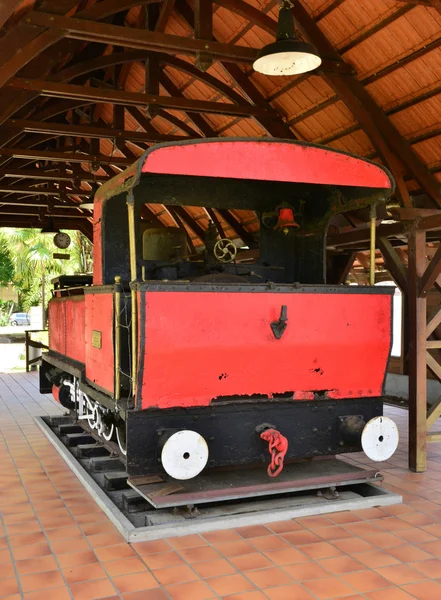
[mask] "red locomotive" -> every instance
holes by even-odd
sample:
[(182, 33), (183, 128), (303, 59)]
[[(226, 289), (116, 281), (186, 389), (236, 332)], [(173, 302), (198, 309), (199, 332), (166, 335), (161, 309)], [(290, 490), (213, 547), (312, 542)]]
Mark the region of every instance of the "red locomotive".
[[(364, 450), (373, 460), (382, 460), (394, 453), (398, 440), (396, 426), (383, 415), (382, 393), (391, 347), (392, 289), (337, 285), (326, 265), (326, 238), (329, 222), (336, 214), (385, 202), (395, 187), (387, 169), (346, 153), (299, 142), (256, 139), (219, 139), (155, 145), (132, 166), (102, 186), (96, 194), (94, 214), (94, 277), (60, 277), (49, 305), (50, 350), (43, 357), (40, 374), (41, 392), (52, 390), (61, 403), (107, 442), (117, 443), (131, 481), (156, 475), (183, 481), (239, 467), (254, 468), (276, 486), (293, 460)], [(146, 204), (204, 207), (225, 215), (228, 209), (255, 211), (261, 225), (252, 245), (244, 250), (222, 236), (222, 227), (213, 222), (207, 230), (204, 250), (189, 249), (185, 227), (161, 227), (143, 218)]]

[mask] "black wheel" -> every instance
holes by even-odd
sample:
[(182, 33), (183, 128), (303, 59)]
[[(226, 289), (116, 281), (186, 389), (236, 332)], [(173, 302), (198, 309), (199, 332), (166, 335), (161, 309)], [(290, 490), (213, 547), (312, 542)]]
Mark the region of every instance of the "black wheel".
[(17, 322), (15, 321), (13, 321), (9, 324), (12, 326), (17, 326)]

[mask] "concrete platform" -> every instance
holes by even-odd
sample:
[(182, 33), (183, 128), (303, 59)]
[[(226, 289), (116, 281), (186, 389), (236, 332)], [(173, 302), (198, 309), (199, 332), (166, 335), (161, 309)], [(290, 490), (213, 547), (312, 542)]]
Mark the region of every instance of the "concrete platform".
[[(0, 375), (0, 455), (2, 459), (0, 474), (0, 598), (32, 600), (91, 600), (101, 598), (131, 600), (326, 600), (437, 600), (441, 598), (441, 444), (432, 444), (429, 448), (428, 472), (421, 475), (407, 472), (407, 412), (397, 408), (387, 408), (387, 414), (396, 420), (401, 432), (400, 449), (383, 468), (386, 488), (404, 497), (401, 505), (333, 513), (319, 516), (284, 519), (265, 525), (261, 524), (129, 544), (90, 497), (34, 421), (34, 416), (63, 412), (51, 399), (38, 393), (36, 373)], [(369, 461), (361, 454), (351, 456), (350, 461), (358, 465), (370, 467)]]

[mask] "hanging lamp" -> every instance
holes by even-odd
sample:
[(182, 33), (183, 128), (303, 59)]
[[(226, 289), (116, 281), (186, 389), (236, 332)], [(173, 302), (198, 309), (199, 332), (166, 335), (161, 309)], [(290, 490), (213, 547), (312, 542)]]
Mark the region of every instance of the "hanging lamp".
[(256, 59), (253, 65), (255, 71), (266, 75), (281, 76), (297, 75), (311, 71), (319, 67), (322, 61), (316, 50), (311, 44), (298, 40), (295, 33), (294, 20), (292, 12), (293, 4), (290, 0), (282, 0), (280, 5), (276, 41), (266, 46), (260, 50)]

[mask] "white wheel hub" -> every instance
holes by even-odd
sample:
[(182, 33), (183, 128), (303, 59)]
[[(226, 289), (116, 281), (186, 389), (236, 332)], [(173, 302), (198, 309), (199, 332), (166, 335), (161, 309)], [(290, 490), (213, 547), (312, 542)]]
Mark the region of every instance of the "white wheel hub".
[(361, 440), (362, 448), (365, 453), (371, 460), (379, 462), (388, 460), (395, 452), (398, 446), (399, 438), (399, 434), (397, 426), (389, 417), (380, 416), (372, 419), (366, 424), (363, 430)]
[(186, 480), (194, 478), (203, 470), (207, 463), (209, 454), (207, 443), (201, 435), (191, 430), (183, 430), (172, 435), (166, 442), (162, 450), (161, 457), (162, 464), (164, 469), (170, 477), (179, 480)]

